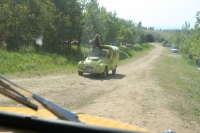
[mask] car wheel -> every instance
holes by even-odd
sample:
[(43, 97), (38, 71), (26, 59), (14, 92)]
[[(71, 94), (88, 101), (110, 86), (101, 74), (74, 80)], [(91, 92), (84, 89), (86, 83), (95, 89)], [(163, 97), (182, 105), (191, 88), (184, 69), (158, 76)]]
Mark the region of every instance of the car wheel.
[(83, 72), (78, 71), (78, 73), (80, 76), (83, 75)]
[(102, 72), (102, 77), (105, 78), (107, 77), (108, 73), (107, 67), (105, 67), (103, 74)]
[(114, 70), (112, 70), (112, 74), (115, 75), (116, 73), (116, 66)]

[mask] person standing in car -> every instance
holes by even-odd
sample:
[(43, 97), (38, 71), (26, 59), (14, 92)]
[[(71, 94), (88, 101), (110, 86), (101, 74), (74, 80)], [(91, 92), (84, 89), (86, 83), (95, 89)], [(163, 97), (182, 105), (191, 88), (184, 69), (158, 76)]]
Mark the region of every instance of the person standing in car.
[(100, 39), (100, 35), (98, 34), (97, 33), (92, 41), (93, 45), (93, 50), (95, 48), (99, 48), (99, 47), (102, 43)]

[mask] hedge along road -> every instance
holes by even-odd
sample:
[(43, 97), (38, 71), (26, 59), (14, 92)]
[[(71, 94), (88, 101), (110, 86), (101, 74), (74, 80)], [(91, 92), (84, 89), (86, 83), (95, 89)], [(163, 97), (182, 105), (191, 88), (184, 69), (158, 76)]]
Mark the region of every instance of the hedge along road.
[[(136, 60), (119, 66), (116, 75), (112, 75), (110, 71), (108, 77), (104, 79), (95, 75), (85, 74), (82, 76), (78, 76), (78, 74), (58, 74), (27, 78), (12, 78), (11, 80), (34, 93), (38, 94), (74, 112), (83, 112), (89, 114), (108, 118), (138, 126), (142, 128), (145, 128), (151, 131), (161, 132), (170, 129), (180, 133), (197, 133), (200, 127), (196, 124), (191, 125), (179, 118), (177, 112), (172, 111), (167, 105), (169, 101), (163, 92), (164, 88), (158, 85), (158, 81), (154, 75), (156, 65), (161, 54), (162, 56), (164, 47), (155, 43), (151, 43), (156, 47), (144, 56)], [(1, 101), (0, 106), (16, 106), (16, 103), (8, 101), (8, 99), (1, 97)], [(17, 106), (21, 106), (18, 103)]]

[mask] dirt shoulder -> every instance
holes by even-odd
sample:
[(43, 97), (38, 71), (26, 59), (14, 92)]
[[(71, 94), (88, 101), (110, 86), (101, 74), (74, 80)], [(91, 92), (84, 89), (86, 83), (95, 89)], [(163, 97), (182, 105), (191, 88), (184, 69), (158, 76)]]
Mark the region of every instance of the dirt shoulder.
[[(110, 71), (108, 77), (104, 79), (94, 75), (86, 74), (82, 76), (78, 76), (78, 74), (71, 74), (69, 75), (64, 73), (59, 75), (44, 76), (28, 78), (19, 79), (13, 78), (11, 80), (33, 92), (38, 94), (66, 108), (75, 112), (79, 111), (81, 112), (113, 119), (141, 127), (152, 131), (161, 132), (168, 129), (172, 129), (180, 133), (198, 133), (198, 126), (192, 126), (188, 123), (180, 119), (176, 113), (168, 108), (167, 105), (168, 100), (165, 96), (163, 89), (165, 89), (157, 84), (159, 82), (155, 76), (154, 76), (157, 59), (163, 54), (164, 47), (157, 44), (151, 44), (156, 47), (144, 56), (134, 61), (118, 67), (116, 75), (112, 75)], [(1, 106), (4, 105), (13, 107), (14, 103), (10, 103), (5, 99), (0, 99), (3, 101)]]

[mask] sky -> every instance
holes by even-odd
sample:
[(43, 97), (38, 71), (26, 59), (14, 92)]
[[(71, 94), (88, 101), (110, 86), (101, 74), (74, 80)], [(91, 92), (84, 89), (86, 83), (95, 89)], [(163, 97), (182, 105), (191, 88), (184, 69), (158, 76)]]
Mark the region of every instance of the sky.
[(122, 18), (129, 20), (133, 20), (134, 23), (142, 22), (142, 26), (149, 27), (154, 27), (154, 29), (182, 29), (182, 27), (185, 23), (186, 22), (190, 23), (190, 28), (193, 28), (195, 24), (196, 20), (196, 14), (200, 9), (200, 0), (98, 0), (99, 6), (102, 7), (102, 6), (106, 7), (106, 8), (108, 12), (112, 12), (116, 11), (117, 15), (117, 17)]

